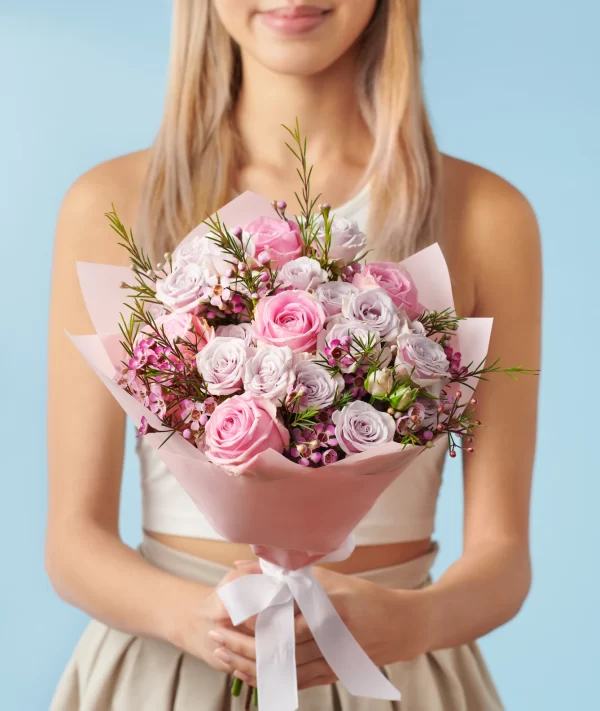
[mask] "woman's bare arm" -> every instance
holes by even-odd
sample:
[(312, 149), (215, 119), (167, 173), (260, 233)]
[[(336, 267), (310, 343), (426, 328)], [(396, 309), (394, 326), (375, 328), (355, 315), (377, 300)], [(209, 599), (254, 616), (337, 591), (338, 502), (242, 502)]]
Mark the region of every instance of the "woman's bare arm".
[[(480, 637), (514, 617), (521, 607), (530, 589), (529, 518), (531, 481), (536, 439), (539, 376), (520, 375), (517, 382), (497, 373), (478, 385), (476, 410), (485, 427), (478, 430), (474, 442), (475, 454), (464, 454), (465, 517), (463, 554), (427, 592), (429, 649), (451, 647)], [(539, 230), (532, 208), (518, 191), (497, 177), (473, 166), (463, 165), (464, 181), (472, 196), (471, 208), (464, 218), (462, 253), (466, 254), (476, 287), (474, 316), (495, 317), (487, 364), (501, 356), (500, 365), (540, 368), (542, 278)]]
[(63, 203), (58, 220), (53, 267), (49, 341), (48, 451), (49, 459), (49, 508), (46, 554), (47, 571), (55, 589), (62, 598), (109, 625), (132, 633), (170, 639), (187, 623), (190, 613), (211, 590), (169, 575), (155, 568), (120, 540), (118, 525), (125, 419), (121, 409), (66, 336), (65, 329), (76, 335), (93, 332), (80, 292), (75, 265), (76, 261), (124, 264), (124, 254), (104, 215), (114, 201), (125, 225), (134, 222), (137, 199), (134, 186), (140, 182), (131, 165), (136, 155), (101, 165), (80, 178), (70, 189)]

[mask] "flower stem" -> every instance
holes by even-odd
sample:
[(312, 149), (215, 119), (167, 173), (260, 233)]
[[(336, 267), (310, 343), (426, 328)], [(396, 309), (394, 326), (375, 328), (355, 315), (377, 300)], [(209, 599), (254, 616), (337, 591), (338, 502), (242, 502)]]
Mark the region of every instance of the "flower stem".
[(233, 681), (231, 689), (231, 695), (235, 697), (240, 697), (243, 685), (243, 684), (242, 680), (236, 677)]

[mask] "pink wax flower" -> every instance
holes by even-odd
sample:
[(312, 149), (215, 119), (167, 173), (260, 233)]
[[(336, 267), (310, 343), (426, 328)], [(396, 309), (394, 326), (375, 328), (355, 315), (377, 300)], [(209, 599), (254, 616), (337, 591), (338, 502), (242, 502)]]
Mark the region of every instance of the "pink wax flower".
[[(213, 337), (214, 331), (205, 320), (189, 313), (171, 313), (161, 317), (156, 320), (156, 324), (159, 330), (164, 329), (165, 336), (173, 345), (176, 342), (184, 357), (194, 357), (195, 353), (201, 351)], [(191, 343), (195, 348), (195, 352), (191, 349), (186, 347), (182, 341)]]
[(260, 300), (257, 308), (253, 325), (253, 334), (258, 341), (277, 346), (289, 346), (294, 353), (308, 352), (315, 349), (318, 334), (322, 331), (326, 317), (323, 308), (312, 295), (300, 290), (289, 290)]
[(303, 242), (300, 229), (296, 223), (290, 220), (283, 220), (278, 218), (260, 217), (247, 224), (242, 235), (242, 241), (244, 245), (248, 244), (248, 251), (251, 256), (258, 256), (264, 252), (268, 254), (274, 267), (278, 269), (288, 262), (302, 256)]
[(281, 453), (289, 443), (289, 432), (277, 418), (277, 407), (264, 398), (255, 398), (248, 394), (231, 397), (216, 407), (205, 428), (204, 453), (210, 461), (236, 475), (243, 474), (257, 455), (269, 449)]
[(418, 302), (418, 290), (408, 271), (396, 263), (386, 262), (374, 262), (366, 265), (362, 272), (355, 275), (352, 281), (353, 285), (362, 290), (368, 288), (380, 287), (386, 291), (392, 299), (395, 305), (405, 311), (409, 319), (415, 319), (420, 316), (424, 309)]

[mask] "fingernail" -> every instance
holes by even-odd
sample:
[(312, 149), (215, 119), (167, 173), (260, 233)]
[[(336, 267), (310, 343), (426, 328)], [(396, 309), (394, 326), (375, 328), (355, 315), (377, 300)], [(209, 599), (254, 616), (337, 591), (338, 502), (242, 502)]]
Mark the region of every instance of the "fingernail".
[(225, 637), (219, 632), (217, 631), (211, 630), (208, 634), (211, 639), (217, 643), (223, 645), (227, 644), (226, 643)]
[(237, 560), (239, 561), (234, 561), (234, 565), (237, 566), (250, 565), (255, 563), (257, 561), (249, 560)]
[(226, 663), (230, 663), (232, 659), (230, 655), (225, 649), (221, 648), (217, 648), (214, 652), (214, 654), (217, 658)]

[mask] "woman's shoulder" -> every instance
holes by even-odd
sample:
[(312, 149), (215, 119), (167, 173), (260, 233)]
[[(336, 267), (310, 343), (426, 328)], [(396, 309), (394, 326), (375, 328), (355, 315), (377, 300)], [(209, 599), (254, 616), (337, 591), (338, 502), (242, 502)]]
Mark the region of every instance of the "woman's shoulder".
[(506, 179), (486, 168), (448, 155), (443, 155), (443, 178), (444, 210), (454, 222), (459, 221), (466, 226), (471, 225), (480, 227), (484, 225), (492, 226), (500, 218), (510, 217), (514, 218), (531, 217), (533, 213), (533, 208), (524, 194)]
[(495, 173), (482, 167), (444, 154), (443, 159), (443, 188), (444, 218), (447, 237), (451, 240), (453, 248), (477, 252), (491, 250), (497, 252), (504, 247), (515, 247), (515, 242), (536, 241), (539, 236), (536, 216), (533, 207), (523, 193), (508, 181)]
[(57, 228), (57, 240), (68, 240), (80, 259), (87, 259), (91, 261), (101, 261), (118, 262), (123, 260), (123, 251), (117, 244), (105, 215), (114, 207), (123, 223), (128, 227), (134, 226), (150, 158), (150, 149), (145, 149), (107, 160), (89, 169), (75, 180), (66, 193), (59, 212)]
[(495, 273), (509, 274), (517, 264), (527, 264), (534, 268), (539, 260), (540, 238), (536, 215), (528, 199), (510, 182), (493, 172), (480, 166), (444, 154), (443, 159), (443, 206), (444, 238), (450, 270), (455, 272), (457, 282), (463, 283), (465, 312), (470, 314), (475, 307), (475, 295)]

